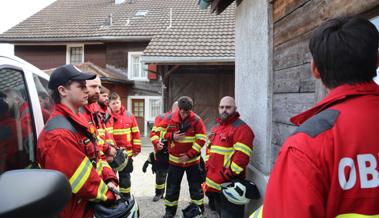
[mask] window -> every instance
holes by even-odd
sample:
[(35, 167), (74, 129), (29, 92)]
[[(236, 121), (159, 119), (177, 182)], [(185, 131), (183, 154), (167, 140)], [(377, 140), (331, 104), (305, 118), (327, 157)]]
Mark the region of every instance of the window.
[(142, 64), (141, 59), (142, 52), (129, 52), (128, 55), (128, 78), (131, 80), (148, 80), (147, 75), (147, 66), (144, 64)]
[(161, 100), (159, 99), (150, 99), (150, 105), (149, 103), (150, 111), (150, 118), (154, 119), (155, 117), (159, 115), (161, 110), (160, 111), (161, 107)]
[(34, 156), (34, 151), (36, 139), (36, 136), (34, 132), (30, 101), (22, 72), (11, 68), (2, 68), (0, 71), (0, 174), (3, 172), (8, 170), (25, 168), (35, 161)]
[(142, 17), (146, 16), (146, 15), (148, 12), (148, 10), (138, 10), (135, 15), (137, 17)]
[[(377, 17), (372, 18), (370, 21), (375, 25), (378, 30), (379, 30), (379, 16), (375, 16)], [(377, 75), (374, 79), (374, 80), (378, 85), (379, 83), (379, 68), (377, 68)]]
[(68, 45), (67, 48), (66, 63), (69, 64), (79, 64), (84, 62), (84, 46), (82, 45)]
[(36, 87), (42, 112), (43, 118), (44, 123), (46, 124), (47, 120), (48, 120), (53, 109), (53, 105), (52, 100), (49, 95), (48, 91), (48, 81), (43, 78), (36, 75), (33, 75), (33, 77)]

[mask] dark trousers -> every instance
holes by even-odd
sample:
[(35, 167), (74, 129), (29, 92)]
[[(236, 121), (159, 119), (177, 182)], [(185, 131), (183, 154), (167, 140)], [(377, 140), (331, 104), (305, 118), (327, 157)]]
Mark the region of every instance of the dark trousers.
[(164, 194), (165, 188), (166, 179), (167, 175), (167, 169), (163, 169), (165, 170), (157, 170), (156, 173), (156, 182), (155, 191), (156, 195), (160, 195)]
[(124, 170), (120, 171), (119, 172), (119, 181), (120, 191), (125, 197), (130, 198), (131, 186), (131, 172), (133, 171), (133, 167), (132, 160), (129, 164), (129, 166), (124, 168)]
[(167, 186), (165, 200), (166, 210), (170, 210), (176, 212), (179, 197), (180, 193), (180, 189), (182, 178), (185, 172), (186, 172), (190, 195), (193, 203), (203, 208), (203, 201), (204, 195), (203, 191), (201, 187), (201, 173), (199, 164), (187, 167), (181, 167), (170, 164), (168, 170), (167, 182)]
[(244, 205), (237, 205), (230, 202), (229, 202), (221, 192), (217, 193), (218, 192), (207, 192), (206, 196), (207, 195), (209, 199), (210, 205), (213, 201), (216, 211), (220, 218), (243, 218), (244, 216)]

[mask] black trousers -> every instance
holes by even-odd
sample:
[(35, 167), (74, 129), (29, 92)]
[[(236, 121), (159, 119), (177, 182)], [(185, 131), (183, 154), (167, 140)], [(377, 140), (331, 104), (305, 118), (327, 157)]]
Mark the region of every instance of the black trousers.
[(221, 192), (207, 192), (206, 194), (209, 199), (210, 205), (213, 201), (216, 211), (220, 218), (244, 218), (244, 205), (237, 205), (230, 202), (229, 202)]
[(181, 182), (185, 171), (186, 172), (190, 195), (193, 203), (203, 208), (203, 202), (204, 194), (201, 185), (202, 181), (201, 180), (201, 173), (199, 164), (187, 167), (181, 167), (170, 164), (168, 169), (167, 184), (166, 194), (165, 199), (166, 210), (171, 210), (176, 212), (180, 191)]
[(119, 171), (119, 181), (120, 191), (124, 196), (128, 198), (130, 197), (131, 187), (131, 173), (133, 170), (133, 163), (131, 160), (129, 163), (128, 161), (128, 166), (123, 169), (125, 170)]
[(156, 173), (156, 182), (155, 191), (156, 195), (161, 194), (163, 194), (165, 190), (165, 186), (167, 174), (167, 169), (163, 170), (157, 170)]

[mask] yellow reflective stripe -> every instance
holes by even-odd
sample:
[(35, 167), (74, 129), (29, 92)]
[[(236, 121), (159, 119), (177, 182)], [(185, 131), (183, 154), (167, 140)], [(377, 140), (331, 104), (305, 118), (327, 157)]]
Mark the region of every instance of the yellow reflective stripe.
[(200, 151), (202, 147), (198, 144), (195, 142), (194, 141), (192, 148), (198, 152), (200, 152)]
[(151, 137), (150, 140), (153, 141), (161, 139), (159, 137), (159, 136), (155, 135)]
[(133, 139), (133, 144), (137, 145), (141, 145), (141, 140), (139, 139)]
[(234, 150), (234, 148), (232, 147), (226, 147), (214, 145), (212, 145), (210, 151), (210, 153), (216, 153), (222, 155), (230, 155)]
[(110, 166), (107, 161), (101, 160), (102, 164), (103, 169), (104, 168), (107, 168), (112, 169)]
[(98, 175), (101, 175), (102, 173), (103, 165), (102, 161), (98, 161), (96, 165), (96, 171)]
[(133, 155), (133, 154), (132, 150), (128, 150), (126, 151), (128, 156), (129, 157)]
[(234, 149), (240, 151), (248, 156), (250, 156), (252, 152), (252, 149), (248, 146), (242, 143), (238, 142), (233, 145)]
[(206, 178), (206, 185), (212, 188), (217, 190), (221, 190), (221, 185), (215, 182), (208, 178)]
[(193, 143), (195, 141), (195, 137), (191, 136), (186, 136), (181, 139), (179, 140), (176, 140), (176, 142), (183, 143)]
[(156, 184), (155, 187), (157, 189), (164, 189), (165, 188), (165, 184)]
[(200, 206), (204, 204), (203, 198), (199, 200), (195, 200), (191, 199), (191, 202), (195, 204)]
[(91, 163), (87, 157), (84, 157), (84, 158), (77, 169), (76, 170), (69, 180), (70, 184), (71, 184), (72, 192), (75, 194), (82, 188), (84, 184), (87, 180), (88, 179), (92, 168), (92, 164)]
[(126, 128), (128, 129), (114, 129), (113, 131), (113, 135), (121, 135), (131, 133), (131, 132), (130, 128)]
[(109, 143), (113, 144), (113, 140), (111, 139), (106, 139), (106, 142)]
[(196, 158), (189, 159), (189, 160), (185, 162), (181, 162), (179, 161), (179, 157), (174, 156), (170, 154), (169, 155), (169, 160), (175, 163), (187, 164), (190, 163), (194, 162), (198, 160), (200, 160), (200, 156), (194, 157)]
[(166, 199), (165, 200), (165, 206), (177, 206), (178, 205), (178, 201), (170, 201)]
[(160, 127), (154, 126), (153, 126), (151, 131), (156, 132), (158, 132), (160, 129)]
[(105, 130), (103, 129), (97, 129), (98, 133), (98, 135), (105, 135)]
[(111, 133), (112, 131), (113, 133), (113, 127), (107, 127), (106, 130)]
[(131, 130), (133, 133), (138, 132), (139, 132), (139, 128), (137, 127), (132, 127)]
[(121, 193), (127, 193), (125, 194), (130, 193), (131, 187), (125, 188), (119, 187), (121, 188), (119, 188)]
[(344, 214), (341, 214), (335, 217), (338, 218), (379, 218), (379, 214), (373, 215), (368, 215), (353, 213), (348, 213)]
[(196, 133), (195, 138), (201, 140), (206, 141), (206, 135), (204, 134), (197, 134)]
[(241, 167), (234, 162), (232, 162), (231, 165), (231, 169), (234, 173), (239, 174), (245, 169)]
[(262, 211), (263, 213), (263, 205), (260, 207), (248, 217), (251, 218), (262, 218), (262, 213), (263, 215)]
[(107, 198), (106, 194), (108, 190), (108, 186), (102, 181), (104, 180), (101, 180), (98, 188), (97, 196), (95, 200), (106, 201), (107, 199)]
[(98, 137), (97, 138), (97, 144), (100, 145), (104, 145), (105, 142), (102, 138)]
[(209, 155), (206, 155), (205, 157), (205, 161), (208, 161), (209, 157)]

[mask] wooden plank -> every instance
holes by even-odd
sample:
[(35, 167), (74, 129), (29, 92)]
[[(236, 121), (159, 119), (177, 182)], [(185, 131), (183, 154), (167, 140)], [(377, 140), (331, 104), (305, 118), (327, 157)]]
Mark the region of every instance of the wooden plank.
[(287, 124), (291, 124), (290, 123), (289, 119), (293, 116), (302, 112), (314, 105), (315, 101), (315, 94), (313, 93), (289, 93), (285, 94), (274, 94), (273, 97), (273, 121)]
[(303, 5), (310, 0), (275, 0), (273, 4), (273, 20), (274, 24), (276, 22), (287, 15)]
[(312, 0), (303, 5), (299, 8), (286, 16), (274, 24), (274, 47), (293, 39), (306, 33), (312, 31), (316, 27), (326, 20), (329, 19), (340, 16), (356, 15), (362, 13), (375, 7), (379, 5), (379, 0), (349, 0), (351, 1), (341, 0), (328, 1), (318, 0)]
[(315, 92), (315, 79), (311, 75), (310, 68), (310, 64), (303, 64), (303, 65), (276, 71), (273, 72), (273, 93), (288, 93), (309, 92)]

